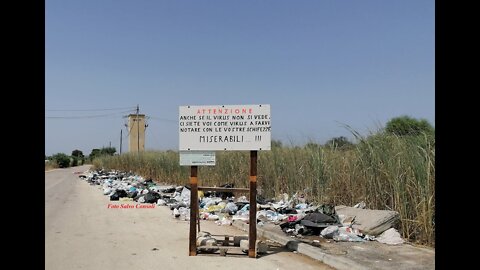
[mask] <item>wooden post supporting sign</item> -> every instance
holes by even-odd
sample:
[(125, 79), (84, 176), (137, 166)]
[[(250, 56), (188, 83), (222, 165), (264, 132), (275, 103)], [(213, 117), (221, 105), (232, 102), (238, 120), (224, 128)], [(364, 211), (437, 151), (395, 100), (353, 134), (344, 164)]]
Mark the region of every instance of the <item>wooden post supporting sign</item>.
[(257, 200), (256, 202), (257, 186), (257, 151), (250, 151), (250, 175), (249, 186), (250, 190), (249, 209), (249, 245), (248, 256), (252, 258), (256, 258), (256, 240), (257, 236), (256, 229), (256, 212)]
[(191, 186), (190, 193), (191, 191), (190, 202), (190, 222), (189, 245), (189, 256), (197, 256), (196, 239), (197, 238), (196, 227), (198, 214), (198, 177), (197, 179), (198, 166), (191, 166), (190, 186)]

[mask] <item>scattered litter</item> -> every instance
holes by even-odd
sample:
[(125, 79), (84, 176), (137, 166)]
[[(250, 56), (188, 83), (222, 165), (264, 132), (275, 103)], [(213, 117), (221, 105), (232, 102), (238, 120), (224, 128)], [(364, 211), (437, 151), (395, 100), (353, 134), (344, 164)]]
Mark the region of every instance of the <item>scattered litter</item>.
[(390, 228), (377, 237), (376, 239), (378, 242), (390, 245), (397, 245), (405, 243), (400, 234), (396, 229), (392, 228)]
[(288, 216), (288, 222), (294, 222), (299, 218), (297, 216), (291, 215), (293, 216)]
[(220, 226), (222, 225), (226, 226), (225, 225), (229, 226), (232, 225), (232, 220), (225, 217), (224, 217), (220, 220), (215, 221), (216, 224)]
[(363, 242), (366, 241), (357, 235), (350, 233), (339, 233), (335, 235), (334, 234), (333, 240), (340, 242)]
[(179, 218), (180, 217), (180, 213), (178, 209), (175, 208), (173, 211), (173, 214), (174, 218)]
[[(197, 238), (196, 242), (197, 246), (205, 246), (209, 247), (218, 246), (217, 241), (216, 239), (212, 237), (209, 233), (205, 233), (201, 234), (199, 232), (199, 236)], [(207, 252), (214, 252), (217, 250), (213, 248), (201, 248), (202, 251)]]
[(364, 201), (363, 201), (359, 203), (352, 207), (356, 208), (365, 209), (366, 207), (366, 205)]
[(208, 220), (219, 220), (219, 216), (217, 215), (209, 215), (208, 218)]
[(325, 238), (332, 239), (336, 233), (337, 235), (338, 233), (338, 226), (328, 226), (328, 227), (322, 230), (320, 234), (320, 235)]
[[(327, 244), (333, 241), (361, 242), (375, 240), (381, 243), (392, 245), (397, 245), (405, 242), (393, 227), (399, 219), (399, 213), (394, 211), (366, 209), (366, 204), (363, 200), (351, 207), (328, 204), (315, 205), (308, 199), (308, 188), (291, 195), (285, 193), (281, 194), (276, 200), (257, 195), (257, 226), (262, 227), (269, 223), (277, 225), (290, 237), (300, 239), (308, 235), (316, 235), (326, 239)], [(146, 203), (169, 207), (174, 218), (186, 221), (190, 220), (190, 188), (185, 186), (159, 185), (151, 179), (146, 179), (131, 172), (109, 171), (100, 170), (96, 171), (89, 171), (79, 174), (79, 178), (96, 187), (112, 201), (134, 201), (140, 203)], [(245, 196), (234, 197), (231, 192), (208, 192), (198, 191), (199, 218), (203, 220), (211, 220), (220, 226), (230, 226), (235, 221), (241, 220), (249, 223), (249, 199)], [(217, 245), (216, 241), (208, 234), (201, 236), (200, 233), (197, 242), (212, 246)], [(312, 240), (310, 244), (320, 247), (320, 240)], [(233, 184), (225, 184), (220, 187), (233, 187)], [(214, 251), (207, 247), (204, 251)], [(155, 248), (151, 250), (159, 250)]]

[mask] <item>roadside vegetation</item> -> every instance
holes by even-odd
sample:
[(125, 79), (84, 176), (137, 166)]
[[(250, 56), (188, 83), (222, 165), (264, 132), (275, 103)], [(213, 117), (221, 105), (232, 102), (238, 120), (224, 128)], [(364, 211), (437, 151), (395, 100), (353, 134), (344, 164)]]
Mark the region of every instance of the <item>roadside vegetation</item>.
[(45, 171), (48, 171), (59, 167), (55, 160), (47, 160), (46, 158), (45, 163)]
[[(267, 198), (277, 198), (282, 194), (304, 196), (311, 202), (352, 206), (359, 202), (364, 201), (369, 209), (392, 210), (400, 212), (400, 222), (397, 226), (403, 237), (414, 243), (435, 247), (435, 137), (434, 128), (424, 120), (418, 120), (405, 116), (395, 118), (388, 122), (385, 129), (364, 136), (346, 126), (354, 136), (356, 142), (350, 142), (344, 137), (333, 138), (322, 145), (311, 141), (303, 146), (284, 145), (279, 141), (272, 140), (272, 150), (258, 152), (258, 193)], [(189, 183), (189, 167), (179, 166), (179, 153), (175, 151), (148, 151), (139, 153), (128, 153), (117, 156), (103, 156), (93, 160), (94, 167), (99, 168), (131, 171), (161, 183), (183, 185)], [(232, 183), (237, 187), (248, 187), (249, 163), (249, 151), (222, 152), (218, 151), (216, 155), (216, 165), (199, 167), (199, 185), (210, 186), (219, 186), (226, 183)]]
[(89, 156), (85, 157), (82, 151), (76, 149), (72, 151), (71, 156), (64, 153), (58, 153), (48, 157), (45, 154), (45, 171), (57, 168), (65, 168), (83, 165), (86, 164), (91, 163), (92, 160), (98, 157), (105, 156), (112, 156), (117, 150), (113, 147), (104, 147), (100, 149), (93, 149)]

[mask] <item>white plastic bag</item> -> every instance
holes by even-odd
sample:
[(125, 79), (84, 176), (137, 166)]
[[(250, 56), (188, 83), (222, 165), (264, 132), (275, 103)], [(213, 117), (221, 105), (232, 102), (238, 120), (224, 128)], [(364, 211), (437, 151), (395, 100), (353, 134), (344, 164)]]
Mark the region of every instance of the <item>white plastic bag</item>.
[(378, 242), (390, 245), (397, 245), (402, 244), (405, 242), (401, 237), (400, 233), (395, 229), (394, 228), (390, 228), (379, 235), (376, 239)]

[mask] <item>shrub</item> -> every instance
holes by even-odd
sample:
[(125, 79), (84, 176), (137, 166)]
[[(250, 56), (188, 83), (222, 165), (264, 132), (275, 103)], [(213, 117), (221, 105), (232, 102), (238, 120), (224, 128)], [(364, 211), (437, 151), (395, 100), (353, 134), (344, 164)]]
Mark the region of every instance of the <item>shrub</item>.
[(53, 154), (52, 158), (58, 165), (61, 168), (65, 168), (69, 167), (70, 163), (70, 157), (63, 153), (58, 153), (54, 155)]

